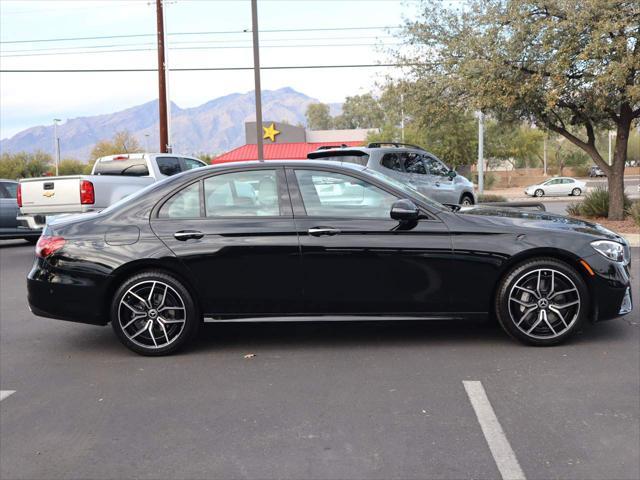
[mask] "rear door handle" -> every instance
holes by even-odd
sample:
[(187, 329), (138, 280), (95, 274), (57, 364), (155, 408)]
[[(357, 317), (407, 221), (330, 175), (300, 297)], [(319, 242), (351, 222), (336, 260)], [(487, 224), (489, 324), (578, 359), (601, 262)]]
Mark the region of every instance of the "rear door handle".
[(182, 230), (184, 231), (179, 231), (175, 233), (174, 234), (174, 238), (181, 241), (185, 241), (189, 239), (199, 239), (203, 238), (204, 234), (202, 232), (193, 230)]
[(309, 228), (308, 230), (308, 234), (314, 236), (332, 236), (341, 233), (340, 229), (329, 227), (315, 227), (313, 228)]

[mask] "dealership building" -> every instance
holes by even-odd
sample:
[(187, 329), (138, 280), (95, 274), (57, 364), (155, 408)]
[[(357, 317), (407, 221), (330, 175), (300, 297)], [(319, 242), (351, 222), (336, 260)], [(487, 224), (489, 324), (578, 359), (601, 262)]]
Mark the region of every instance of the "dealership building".
[[(360, 146), (365, 144), (368, 133), (378, 130), (364, 129), (334, 130), (308, 130), (301, 126), (290, 125), (282, 122), (264, 121), (263, 126), (263, 148), (265, 160), (286, 159), (286, 160), (305, 159), (308, 153), (316, 150), (321, 147), (338, 146)], [(246, 144), (221, 155), (215, 158), (211, 163), (221, 163), (253, 160), (257, 160), (257, 139), (256, 122), (245, 122), (245, 134)]]

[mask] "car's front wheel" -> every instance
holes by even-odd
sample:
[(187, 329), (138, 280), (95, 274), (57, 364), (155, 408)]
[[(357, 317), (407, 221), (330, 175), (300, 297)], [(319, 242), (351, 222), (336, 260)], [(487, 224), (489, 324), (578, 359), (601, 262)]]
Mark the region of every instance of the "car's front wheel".
[(111, 322), (116, 335), (125, 346), (135, 352), (143, 355), (156, 356), (173, 353), (188, 343), (198, 330), (201, 320), (197, 307), (190, 293), (182, 283), (171, 275), (160, 271), (148, 271), (131, 276), (122, 283), (115, 293), (111, 307)]
[(558, 344), (574, 334), (588, 316), (588, 295), (585, 283), (577, 271), (564, 262), (551, 258), (541, 258), (524, 262), (511, 270), (500, 283), (496, 297), (495, 311), (500, 324), (507, 333), (524, 343), (542, 346)]
[(474, 205), (474, 200), (472, 196), (468, 194), (463, 194), (460, 200), (460, 205), (465, 206), (470, 206)]
[(541, 189), (536, 189), (534, 195), (534, 196), (539, 197), (545, 196), (544, 195), (544, 191)]

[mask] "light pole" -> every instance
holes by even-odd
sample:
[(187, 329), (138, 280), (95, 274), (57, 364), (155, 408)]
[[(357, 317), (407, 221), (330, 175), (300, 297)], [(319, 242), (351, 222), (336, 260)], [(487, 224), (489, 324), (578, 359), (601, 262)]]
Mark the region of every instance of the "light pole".
[(608, 133), (608, 163), (610, 167), (612, 164), (612, 137), (616, 136), (616, 132), (609, 130)]
[(57, 129), (58, 123), (61, 119), (57, 118), (53, 119), (54, 127), (54, 144), (55, 166), (55, 173), (57, 177), (59, 173), (60, 153), (60, 142), (58, 136)]
[(149, 153), (149, 138), (150, 134), (146, 133), (145, 135), (144, 133), (145, 141), (145, 152), (148, 153)]
[(477, 112), (478, 120), (478, 188), (479, 194), (483, 194), (484, 190), (484, 126), (484, 122), (483, 113), (480, 111)]

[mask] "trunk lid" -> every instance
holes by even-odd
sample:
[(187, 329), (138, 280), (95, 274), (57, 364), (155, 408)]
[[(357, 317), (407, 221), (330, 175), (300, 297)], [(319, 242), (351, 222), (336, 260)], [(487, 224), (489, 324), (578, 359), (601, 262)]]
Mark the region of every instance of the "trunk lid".
[(21, 210), (22, 214), (49, 214), (58, 213), (77, 212), (81, 206), (80, 199), (80, 183), (83, 178), (82, 176), (64, 176), (60, 177), (25, 179), (20, 181), (22, 193), (22, 206)]

